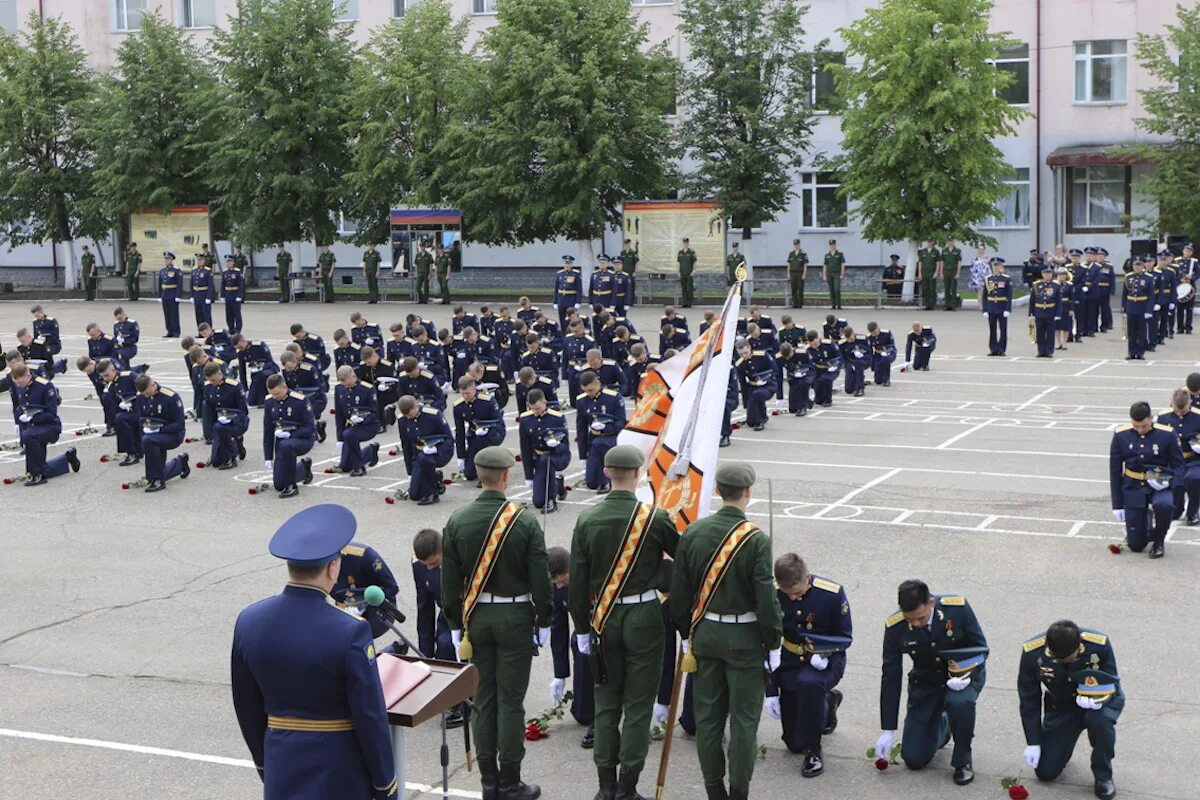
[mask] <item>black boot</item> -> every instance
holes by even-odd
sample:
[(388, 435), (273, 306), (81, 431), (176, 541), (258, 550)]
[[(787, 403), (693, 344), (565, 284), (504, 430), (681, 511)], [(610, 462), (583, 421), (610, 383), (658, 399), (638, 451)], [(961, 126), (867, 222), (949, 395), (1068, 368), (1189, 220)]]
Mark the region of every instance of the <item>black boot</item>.
[(520, 776), (520, 764), (515, 765), (504, 765), (500, 766), (498, 793), (499, 800), (537, 800), (542, 793), (539, 786), (522, 782)]
[(729, 800), (748, 800), (748, 793), (749, 791), (748, 786), (744, 787), (735, 787), (731, 786), (729, 789)]
[(826, 725), (822, 731), (823, 736), (833, 733), (836, 729), (838, 723), (837, 716), (837, 711), (843, 699), (842, 693), (836, 689), (832, 689), (827, 694), (827, 720)]
[(495, 760), (482, 760), (478, 762), (482, 791), (482, 800), (498, 800), (498, 772)]
[(802, 769), (802, 777), (807, 778), (813, 778), (823, 774), (823, 762), (820, 747), (814, 747), (805, 752)]
[(1153, 541), (1150, 546), (1149, 553), (1149, 558), (1154, 559), (1159, 559), (1165, 556), (1164, 542), (1160, 541)]
[(730, 800), (730, 796), (723, 783), (715, 784), (706, 784), (705, 787), (707, 800)]
[(597, 767), (599, 789), (593, 800), (615, 800), (617, 789), (617, 772), (615, 767)]
[(326, 439), (326, 422), (323, 420), (318, 420), (316, 424), (317, 436), (318, 442), (323, 443)]
[(594, 746), (594, 726), (589, 726), (580, 743), (581, 748), (591, 750)]
[(312, 458), (305, 458), (301, 459), (304, 469), (304, 474), (302, 482), (306, 485), (311, 484), (313, 479), (312, 466)]
[(616, 800), (648, 800), (638, 793), (637, 789), (637, 785), (640, 773), (627, 773), (622, 770), (617, 787)]

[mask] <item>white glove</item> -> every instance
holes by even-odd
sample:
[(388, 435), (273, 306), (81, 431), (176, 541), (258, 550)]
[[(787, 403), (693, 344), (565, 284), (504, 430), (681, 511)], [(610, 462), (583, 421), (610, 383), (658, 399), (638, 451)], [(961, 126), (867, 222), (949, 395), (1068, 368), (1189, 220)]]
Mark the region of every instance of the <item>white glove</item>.
[(465, 459), (457, 459), (458, 472), (465, 472)]
[(669, 710), (669, 706), (659, 703), (655, 703), (653, 710), (653, 719), (660, 724), (666, 724), (668, 718)]
[(451, 387), (449, 382), (445, 382), (440, 387), (443, 394), (449, 394)]
[(149, 435), (154, 433), (153, 429), (149, 427), (143, 427), (143, 433)]
[(266, 460), (264, 463), (266, 469), (270, 470), (273, 469), (273, 460)]
[(563, 702), (565, 695), (565, 679), (559, 678), (553, 678), (549, 685), (549, 690), (552, 706), (556, 706)]
[(132, 406), (130, 402), (123, 401), (119, 403), (119, 407), (123, 410), (127, 411), (131, 410)]
[(590, 637), (586, 634), (576, 634), (575, 639), (577, 652), (585, 655), (590, 653)]
[(482, 437), (487, 436), (488, 432), (487, 428), (480, 427), (475, 430), (474, 435), (478, 437)]
[(1041, 749), (1041, 745), (1029, 745), (1024, 750), (1023, 757), (1026, 764), (1032, 769), (1036, 769), (1040, 761)]
[(779, 668), (781, 661), (781, 650), (777, 648), (768, 652), (767, 664), (769, 672), (773, 672)]
[(532, 479), (528, 479), (527, 481), (526, 479), (526, 485), (529, 490), (532, 490), (534, 487), (534, 482)]
[(1153, 310), (1157, 312), (1161, 309), (1161, 305), (1160, 304), (1156, 304), (1153, 306)]
[(1082, 291), (1085, 292), (1085, 293), (1089, 291), (1089, 287), (1085, 286), (1083, 288), (1082, 286)]
[(1176, 308), (1176, 304), (1172, 303), (1171, 302), (1168, 306), (1168, 307), (1170, 310), (1174, 310)]
[(1088, 697), (1082, 696), (1076, 696), (1076, 705), (1080, 708), (1086, 710), (1098, 710), (1102, 708), (1103, 704)]
[(232, 421), (227, 417), (222, 416), (217, 419), (218, 423), (223, 424), (228, 424)]
[(1058, 316), (1054, 317), (1054, 320), (1057, 321), (1061, 320), (1061, 316)]
[(544, 647), (549, 643), (551, 630), (550, 627), (539, 627), (533, 638), (534, 645), (538, 647)]
[(952, 677), (947, 680), (946, 687), (952, 691), (962, 691), (970, 685), (972, 679), (968, 676), (963, 676), (961, 677)]
[(1167, 488), (1168, 484), (1162, 482), (1154, 479), (1149, 479), (1147, 482), (1150, 487), (1155, 490), (1159, 491)]
[(358, 415), (353, 415), (350, 417), (350, 421), (354, 424), (361, 424), (365, 419)]
[(982, 313), (983, 316), (986, 317), (990, 314), (985, 310)]
[(827, 668), (829, 663), (828, 658), (821, 654), (817, 653), (812, 655), (809, 661), (810, 665), (815, 669), (819, 671), (823, 671)]
[(456, 354), (456, 358), (461, 359), (465, 359), (466, 357), (466, 353), (464, 352), (460, 352)]
[(459, 651), (461, 646), (463, 635), (463, 630), (456, 630), (452, 629), (451, 632), (452, 643), (456, 653), (457, 660), (462, 661), (462, 657)]
[(432, 445), (427, 445), (422, 448), (422, 452), (427, 455), (435, 455), (437, 452), (437, 448)]
[(690, 643), (688, 639), (681, 639), (680, 644), (682, 653), (685, 654), (689, 652)]
[(552, 448), (556, 447), (559, 443), (558, 439), (551, 437), (547, 437), (545, 440), (547, 447)]
[(1153, 315), (1152, 313), (1145, 313), (1144, 316), (1145, 319), (1150, 319), (1154, 316)]
[(290, 431), (282, 430), (277, 430), (274, 435), (278, 439), (286, 439), (290, 438)]
[(1126, 515), (1124, 509), (1114, 509), (1113, 514), (1116, 521), (1120, 523), (1124, 523)]
[(24, 423), (28, 423), (32, 420), (32, 416), (28, 414), (22, 414), (19, 416), (19, 420)]
[(205, 304), (211, 305), (212, 301), (213, 300), (209, 299), (205, 301), (207, 303)]
[(781, 720), (781, 710), (779, 696), (771, 697), (769, 696), (764, 698), (764, 710), (771, 719), (776, 720)]
[(882, 731), (876, 742), (875, 748), (876, 758), (882, 758), (889, 759), (894, 739), (894, 731)]
[(1189, 446), (1193, 452), (1200, 453), (1200, 441), (1194, 440)]
[(605, 427), (604, 423), (598, 421), (594, 421), (596, 422), (591, 423), (591, 428), (596, 431), (604, 431)]
[(1003, 317), (1005, 318), (1009, 318), (1010, 314), (1010, 312), (1008, 311), (1004, 311), (1003, 313)]

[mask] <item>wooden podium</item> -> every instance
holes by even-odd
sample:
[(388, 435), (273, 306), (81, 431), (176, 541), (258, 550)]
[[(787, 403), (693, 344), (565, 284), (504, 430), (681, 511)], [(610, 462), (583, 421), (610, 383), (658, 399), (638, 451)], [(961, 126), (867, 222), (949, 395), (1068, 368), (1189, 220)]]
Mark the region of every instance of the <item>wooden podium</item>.
[(415, 727), (432, 718), (438, 717), (446, 710), (472, 697), (477, 689), (479, 678), (477, 668), (472, 664), (392, 655), (387, 657), (400, 658), (405, 661), (423, 663), (431, 669), (430, 675), (387, 710), (388, 720), (391, 727), (394, 759), (399, 791), (403, 794), (406, 781), (404, 729)]

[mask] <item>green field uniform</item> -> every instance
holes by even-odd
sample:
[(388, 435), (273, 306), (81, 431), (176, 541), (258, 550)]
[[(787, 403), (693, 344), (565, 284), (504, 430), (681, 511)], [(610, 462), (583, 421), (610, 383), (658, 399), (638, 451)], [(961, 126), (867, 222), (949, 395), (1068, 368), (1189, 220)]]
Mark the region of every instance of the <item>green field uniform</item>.
[(449, 283), (449, 279), (452, 263), (452, 259), (448, 253), (444, 252), (437, 256), (434, 263), (439, 287), (439, 292), (442, 304), (449, 304), (451, 300)]
[(86, 300), (91, 301), (95, 300), (97, 284), (97, 277), (92, 274), (95, 267), (96, 260), (94, 255), (89, 252), (81, 255), (80, 260), (82, 281), (85, 291)]
[(695, 251), (690, 248), (678, 250), (677, 258), (679, 269), (682, 305), (684, 307), (691, 307), (694, 301), (694, 272), (697, 259)]
[(379, 299), (379, 289), (378, 285), (379, 271), (379, 267), (382, 260), (381, 254), (374, 248), (368, 248), (363, 255), (363, 265), (368, 288), (369, 299), (369, 303), (377, 303)]
[(249, 258), (243, 253), (233, 254), (233, 265), (245, 275), (249, 269)]
[(745, 257), (739, 252), (735, 252), (728, 255), (725, 260), (726, 268), (726, 277), (727, 285), (730, 286), (737, 282), (736, 272), (738, 267), (745, 265)]
[(830, 295), (831, 308), (838, 309), (842, 308), (841, 283), (841, 272), (845, 264), (845, 256), (839, 249), (826, 254), (823, 261)]
[[(680, 536), (665, 511), (658, 509), (646, 526), (638, 554), (629, 569), (619, 596), (631, 599), (641, 596), (641, 601), (614, 604), (601, 638), (607, 672), (607, 682), (595, 684), (594, 759), (598, 769), (613, 771), (620, 765), (622, 783), (629, 781), (634, 787), (646, 761), (652, 712), (662, 672), (664, 631), (662, 610), (656, 589), (658, 572), (664, 553), (674, 555)], [(571, 574), (569, 607), (576, 635), (590, 632), (594, 598), (601, 596), (638, 503), (636, 496), (630, 491), (614, 490), (599, 504), (581, 513), (574, 529), (571, 550)]]
[(636, 249), (623, 249), (620, 253), (619, 257), (623, 264), (624, 271), (628, 276), (629, 288), (627, 298), (627, 306), (633, 306), (636, 302), (636, 268), (640, 258)]
[(334, 274), (336, 262), (336, 258), (330, 250), (322, 253), (318, 256), (318, 272), (321, 278), (324, 288), (324, 303), (335, 303)]
[(944, 294), (944, 306), (946, 310), (953, 310), (961, 306), (961, 300), (958, 293), (958, 284), (957, 275), (962, 259), (962, 251), (958, 247), (942, 250), (941, 257), (943, 264)]
[[(472, 660), (479, 672), (479, 685), (475, 695), (471, 721), (481, 773), (489, 769), (494, 772), (497, 756), (502, 774), (506, 768), (518, 770), (524, 756), (525, 700), (534, 648), (532, 639), (537, 628), (551, 625), (552, 592), (543, 533), (532, 511), (521, 512), (497, 555), (484, 591), (506, 599), (531, 594), (532, 602), (508, 603), (478, 603), (470, 617), (468, 634), (473, 648)], [(453, 512), (444, 529), (444, 555), (441, 584), (443, 610), (451, 630), (462, 629), (463, 600), (480, 552), (489, 536), (491, 523), (507, 499), (502, 492), (485, 489), (468, 505)]]
[(126, 291), (128, 299), (135, 301), (139, 299), (140, 293), (140, 283), (139, 279), (142, 256), (140, 252), (135, 250), (127, 253), (126, 258), (126, 269), (125, 273), (126, 285)]
[(937, 264), (941, 259), (941, 255), (936, 247), (929, 250), (921, 247), (918, 251), (918, 261), (921, 266), (921, 298), (924, 309), (931, 310), (935, 307), (937, 290), (936, 272)]
[(292, 259), (290, 252), (286, 251), (277, 253), (276, 259), (277, 263), (277, 279), (280, 285), (280, 302), (288, 303), (290, 299), (289, 284), (289, 276), (291, 271)]
[(792, 249), (787, 256), (788, 274), (791, 296), (791, 308), (803, 308), (805, 283), (803, 275), (808, 264), (808, 256), (802, 249), (799, 253)]
[(429, 294), (429, 284), (430, 270), (433, 263), (433, 258), (431, 254), (423, 250), (418, 253), (414, 259), (414, 263), (416, 268), (417, 282), (417, 302), (423, 304), (428, 302)]
[[(694, 683), (697, 754), (706, 786), (722, 785), (726, 772), (726, 759), (722, 744), (727, 718), (729, 728), (728, 767), (730, 796), (746, 797), (757, 757), (756, 735), (765, 693), (764, 662), (767, 652), (781, 647), (782, 615), (775, 595), (770, 540), (761, 530), (747, 541), (732, 560), (708, 607), (708, 613), (726, 615), (757, 614), (757, 622), (744, 623), (701, 621), (690, 644), (699, 666)], [(725, 505), (719, 511), (688, 526), (677, 549), (672, 580), (672, 621), (683, 637), (689, 635), (690, 617), (709, 563), (730, 530), (746, 518), (743, 510)]]

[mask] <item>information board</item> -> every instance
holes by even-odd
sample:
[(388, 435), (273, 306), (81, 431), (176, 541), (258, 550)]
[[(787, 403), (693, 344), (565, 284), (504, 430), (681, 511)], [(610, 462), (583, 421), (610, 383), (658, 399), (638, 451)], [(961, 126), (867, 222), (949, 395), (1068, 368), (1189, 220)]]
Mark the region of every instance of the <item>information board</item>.
[(678, 273), (677, 257), (683, 237), (689, 237), (690, 245), (697, 255), (696, 273), (722, 273), (724, 268), (726, 224), (717, 204), (712, 201), (645, 201), (625, 203), (623, 209), (624, 238), (629, 238), (639, 254), (638, 272), (657, 272)]
[(157, 269), (162, 266), (161, 254), (166, 251), (174, 252), (176, 265), (186, 272), (195, 266), (195, 255), (200, 252), (202, 244), (211, 241), (209, 206), (182, 206), (174, 208), (169, 215), (163, 215), (154, 210), (132, 214), (130, 223), (131, 241), (137, 242), (139, 251), (143, 254), (145, 269)]

